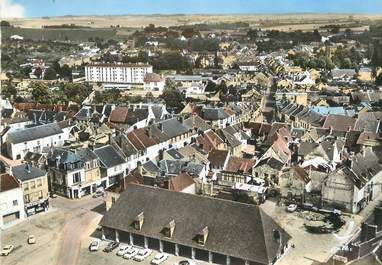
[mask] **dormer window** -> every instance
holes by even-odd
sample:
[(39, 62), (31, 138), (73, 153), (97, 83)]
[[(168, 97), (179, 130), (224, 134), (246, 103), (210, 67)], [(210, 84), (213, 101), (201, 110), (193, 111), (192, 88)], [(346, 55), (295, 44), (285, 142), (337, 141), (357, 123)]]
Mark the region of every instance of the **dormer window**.
[(207, 226), (203, 228), (195, 237), (196, 242), (199, 244), (204, 246), (208, 237), (208, 228)]
[(140, 231), (142, 228), (144, 220), (144, 215), (142, 211), (141, 213), (137, 215), (132, 224), (132, 225), (135, 229)]
[(175, 222), (176, 221), (172, 220), (162, 229), (162, 233), (165, 237), (169, 238), (172, 238), (175, 228)]

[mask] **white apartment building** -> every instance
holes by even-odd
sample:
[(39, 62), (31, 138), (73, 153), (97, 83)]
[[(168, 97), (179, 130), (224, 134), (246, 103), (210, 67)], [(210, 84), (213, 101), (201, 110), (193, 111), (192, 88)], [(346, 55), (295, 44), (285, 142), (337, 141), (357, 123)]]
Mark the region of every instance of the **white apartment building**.
[(85, 67), (85, 77), (86, 81), (91, 82), (113, 83), (126, 84), (139, 84), (143, 85), (146, 74), (153, 72), (153, 66), (146, 64), (121, 64), (100, 63), (98, 64), (90, 64)]

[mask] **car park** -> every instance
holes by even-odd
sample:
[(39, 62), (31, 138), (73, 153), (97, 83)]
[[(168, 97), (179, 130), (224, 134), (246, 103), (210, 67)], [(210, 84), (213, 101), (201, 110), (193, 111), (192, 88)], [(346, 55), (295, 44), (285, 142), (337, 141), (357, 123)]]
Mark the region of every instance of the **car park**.
[(89, 246), (89, 251), (98, 251), (100, 244), (100, 240), (96, 239), (97, 240), (93, 240)]
[(3, 256), (8, 256), (14, 249), (14, 245), (7, 245), (3, 247), (1, 254)]
[(127, 250), (125, 254), (123, 256), (124, 259), (131, 259), (135, 257), (135, 255), (139, 254), (138, 253), (138, 249), (134, 248), (135, 247), (131, 247), (131, 248)]
[(35, 244), (36, 243), (36, 239), (34, 235), (29, 235), (28, 238), (27, 242), (29, 243), (27, 244)]
[(151, 264), (156, 265), (158, 265), (165, 261), (168, 257), (168, 254), (164, 253), (158, 253), (151, 262)]
[(123, 256), (131, 247), (130, 245), (121, 245), (117, 253), (115, 253), (119, 256)]
[(113, 241), (109, 243), (103, 250), (103, 251), (107, 253), (111, 252), (119, 246), (119, 242), (117, 242)]
[(150, 249), (144, 248), (146, 249), (142, 249), (138, 251), (137, 255), (135, 255), (133, 259), (140, 262), (146, 259), (152, 252), (152, 250)]

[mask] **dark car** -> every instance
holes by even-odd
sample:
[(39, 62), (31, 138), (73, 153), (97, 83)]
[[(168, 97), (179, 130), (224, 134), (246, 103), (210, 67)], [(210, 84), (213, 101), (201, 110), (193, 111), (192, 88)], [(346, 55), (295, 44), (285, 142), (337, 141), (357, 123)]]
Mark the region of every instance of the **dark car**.
[(118, 242), (110, 242), (104, 249), (103, 251), (107, 253), (111, 252), (118, 247), (120, 243)]

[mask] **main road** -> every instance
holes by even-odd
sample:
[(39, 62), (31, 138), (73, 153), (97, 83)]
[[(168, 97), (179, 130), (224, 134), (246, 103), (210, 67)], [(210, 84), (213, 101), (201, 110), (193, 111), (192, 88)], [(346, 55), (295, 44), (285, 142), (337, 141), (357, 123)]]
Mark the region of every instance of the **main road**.
[(102, 216), (99, 212), (99, 210), (103, 211), (103, 198), (91, 198), (87, 197), (79, 200), (70, 200), (61, 198), (54, 201), (52, 207), (59, 208), (65, 211), (65, 222), (62, 233), (60, 243), (59, 253), (56, 264), (59, 265), (73, 265), (77, 264), (80, 249), (82, 240), (93, 232)]

